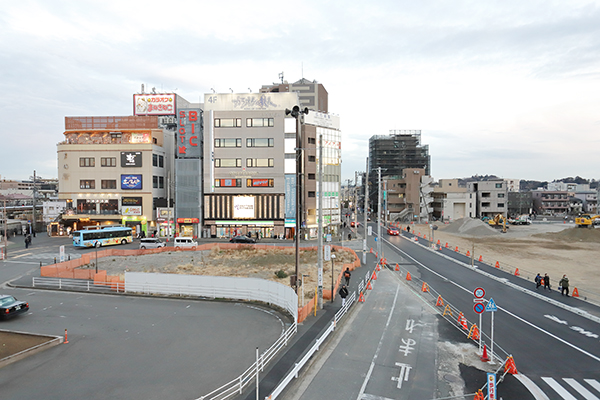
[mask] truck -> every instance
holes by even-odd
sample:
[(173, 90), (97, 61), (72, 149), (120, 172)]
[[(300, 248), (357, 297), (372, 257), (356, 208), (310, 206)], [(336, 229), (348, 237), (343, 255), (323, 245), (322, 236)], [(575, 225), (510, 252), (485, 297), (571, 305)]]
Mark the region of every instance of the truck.
[(532, 221), (528, 214), (524, 214), (508, 220), (509, 223), (513, 225), (528, 225), (532, 223)]

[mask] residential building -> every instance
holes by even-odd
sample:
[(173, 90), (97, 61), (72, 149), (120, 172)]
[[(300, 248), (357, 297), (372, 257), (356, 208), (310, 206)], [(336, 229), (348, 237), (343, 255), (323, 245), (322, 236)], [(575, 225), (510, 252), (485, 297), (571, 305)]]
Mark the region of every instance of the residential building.
[(154, 203), (155, 199), (166, 198), (166, 178), (170, 172), (174, 153), (172, 132), (161, 127), (157, 116), (153, 115), (138, 116), (65, 117), (64, 140), (57, 145), (60, 192), (58, 198), (66, 202), (66, 209), (62, 217), (65, 228), (69, 227), (74, 230), (90, 225), (119, 224), (132, 227), (136, 234), (155, 232), (157, 228), (154, 212), (155, 207)]
[(533, 199), (531, 191), (525, 192), (520, 192), (508, 191), (508, 216), (515, 217), (524, 214), (533, 214)]
[(382, 176), (383, 209), (385, 212), (385, 221), (397, 221), (402, 222), (409, 221), (428, 221), (433, 212), (433, 179), (429, 176), (425, 174), (425, 169), (421, 168), (407, 168), (402, 171), (402, 176)]
[(467, 182), (467, 192), (475, 194), (475, 212), (473, 216), (477, 218), (488, 217), (492, 218), (496, 215), (501, 214), (507, 218), (507, 211), (508, 191), (505, 181), (501, 179), (494, 179), (486, 181)]
[(520, 190), (520, 184), (521, 180), (519, 179), (504, 179), (505, 182), (507, 187), (508, 192), (519, 192)]
[(598, 192), (595, 190), (586, 190), (584, 191), (576, 191), (572, 196), (579, 199), (582, 201), (582, 213), (598, 214)]
[(531, 192), (532, 194), (534, 208), (534, 212), (540, 215), (564, 215), (568, 213), (570, 209), (569, 200), (569, 193), (565, 191), (536, 190)]
[(586, 191), (590, 191), (590, 185), (588, 184), (566, 183), (564, 182), (549, 182), (546, 190), (551, 191), (564, 191), (569, 192)]
[(432, 194), (433, 198), (433, 217), (441, 221), (447, 221), (451, 222), (458, 219), (475, 216), (475, 194), (467, 192), (467, 188), (459, 186), (458, 179), (440, 179), (437, 186), (435, 186)]

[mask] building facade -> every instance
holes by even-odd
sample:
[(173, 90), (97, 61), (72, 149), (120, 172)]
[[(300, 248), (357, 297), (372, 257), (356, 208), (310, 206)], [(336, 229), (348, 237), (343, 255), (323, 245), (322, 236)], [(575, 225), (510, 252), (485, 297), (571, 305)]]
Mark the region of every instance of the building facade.
[(533, 198), (531, 192), (516, 192), (508, 191), (508, 217), (515, 217), (524, 214), (533, 214)]
[(533, 190), (532, 195), (535, 213), (541, 215), (564, 215), (569, 212), (570, 208), (569, 199), (569, 193), (565, 191)]
[(508, 198), (508, 192), (506, 182), (501, 179), (493, 179), (495, 180), (472, 182), (468, 182), (467, 187), (468, 192), (475, 194), (475, 212), (474, 217), (478, 218), (487, 217), (493, 218), (496, 214), (501, 214), (506, 218), (508, 208), (507, 204)]
[(443, 221), (452, 221), (463, 218), (475, 216), (475, 198), (474, 193), (468, 193), (466, 187), (460, 187), (457, 179), (440, 179), (437, 186), (433, 189), (433, 214), (434, 218)]
[(425, 174), (425, 169), (421, 168), (407, 168), (403, 170), (400, 178), (396, 176), (382, 176), (383, 207), (385, 214), (385, 220), (393, 222), (422, 221), (428, 221), (433, 214), (433, 179), (429, 176)]

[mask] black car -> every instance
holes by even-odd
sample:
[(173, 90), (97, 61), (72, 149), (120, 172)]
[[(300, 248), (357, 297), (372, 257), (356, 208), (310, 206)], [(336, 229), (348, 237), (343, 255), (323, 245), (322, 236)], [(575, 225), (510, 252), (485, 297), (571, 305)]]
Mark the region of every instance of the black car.
[(29, 304), (25, 302), (16, 300), (13, 296), (7, 295), (0, 295), (0, 319), (7, 319), (18, 314), (24, 313), (29, 310)]
[(236, 236), (228, 240), (232, 243), (249, 243), (253, 244), (256, 243), (256, 240), (252, 238), (245, 236)]

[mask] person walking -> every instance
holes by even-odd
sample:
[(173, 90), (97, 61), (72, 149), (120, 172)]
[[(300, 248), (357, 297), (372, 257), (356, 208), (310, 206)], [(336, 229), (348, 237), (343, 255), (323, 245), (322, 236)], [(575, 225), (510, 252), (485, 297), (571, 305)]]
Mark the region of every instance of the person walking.
[(346, 298), (348, 296), (348, 292), (349, 293), (347, 288), (346, 285), (342, 285), (342, 286), (339, 291), (339, 294), (342, 299), (342, 307), (344, 307)]
[(542, 278), (541, 277), (540, 273), (538, 273), (535, 278), (534, 281), (536, 284), (536, 290), (540, 287)]
[(544, 290), (546, 290), (546, 287), (550, 292), (551, 290), (550, 283), (550, 279), (547, 273), (546, 273), (544, 277)]
[(566, 291), (566, 296), (569, 297), (569, 279), (565, 276), (567, 275), (563, 275), (563, 277), (559, 282), (559, 287), (561, 287), (561, 295), (564, 295)]
[(406, 230), (408, 231), (406, 232), (410, 234), (410, 226), (407, 226)]
[(28, 248), (31, 242), (31, 237), (28, 235), (26, 235), (24, 240), (25, 242), (26, 249)]
[(345, 285), (348, 286), (350, 281), (351, 273), (348, 266), (344, 272)]

